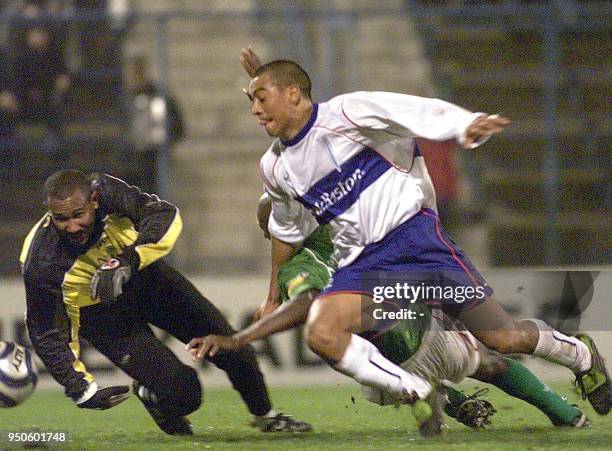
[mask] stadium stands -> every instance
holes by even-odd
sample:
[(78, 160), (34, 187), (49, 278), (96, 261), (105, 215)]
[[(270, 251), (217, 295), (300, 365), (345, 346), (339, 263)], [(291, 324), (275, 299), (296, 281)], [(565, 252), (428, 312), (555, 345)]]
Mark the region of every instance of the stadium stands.
[[(477, 28), (449, 17), (430, 22), (422, 29), (430, 42), (429, 48), (438, 81), (454, 102), (476, 111), (500, 112), (512, 119), (514, 124), (481, 151), (474, 154), (481, 169), (485, 207), (487, 212), (491, 261), (494, 265), (546, 265), (546, 220), (547, 200), (544, 190), (545, 171), (543, 167), (547, 149), (547, 138), (545, 88), (551, 74), (547, 75), (542, 27), (520, 23), (512, 18), (485, 19)], [(558, 265), (608, 263), (612, 245), (612, 214), (610, 210), (610, 101), (612, 93), (610, 29), (596, 26), (596, 21), (581, 26), (560, 21), (561, 32), (557, 35), (559, 46), (557, 98), (558, 134), (554, 148), (560, 167), (558, 191), (559, 200), (558, 229), (559, 236)]]
[[(319, 98), (354, 89), (380, 89), (443, 97), (472, 109), (505, 113), (514, 124), (485, 148), (470, 155), (481, 172), (492, 263), (499, 265), (532, 265), (545, 263), (545, 203), (542, 166), (547, 151), (544, 126), (546, 78), (542, 31), (519, 14), (470, 21), (459, 1), (452, 4), (457, 17), (443, 9), (410, 11), (411, 2), (393, 1), (369, 11), (364, 0), (354, 4), (362, 11), (356, 14), (345, 1), (331, 2), (339, 14), (313, 18), (299, 36), (293, 27), (301, 18), (290, 17), (289, 27), (265, 0), (228, 2), (189, 0), (133, 0), (135, 15), (130, 27), (119, 34), (104, 20), (95, 27), (76, 28), (89, 35), (95, 57), (86, 52), (78, 67), (67, 126), (68, 161), (60, 163), (88, 170), (104, 170), (123, 177), (130, 163), (125, 143), (124, 112), (121, 107), (121, 56), (136, 52), (150, 56), (157, 76), (177, 98), (184, 110), (188, 138), (175, 147), (168, 173), (170, 199), (182, 207), (186, 227), (175, 254), (178, 267), (199, 271), (260, 270), (267, 266), (267, 246), (253, 222), (253, 208), (261, 190), (256, 163), (269, 142), (250, 115), (240, 88), (247, 82), (236, 60), (239, 48), (250, 42), (264, 57), (293, 55), (300, 36), (314, 67), (309, 67), (320, 86), (330, 81), (336, 91), (320, 88)], [(612, 225), (609, 162), (610, 134), (610, 30), (592, 8), (590, 14), (575, 17), (585, 27), (569, 23), (560, 35), (558, 107), (559, 133), (556, 149), (561, 168), (559, 202), (560, 263), (604, 263), (610, 258)], [(7, 257), (0, 260), (0, 271), (18, 271), (15, 256), (28, 228), (44, 210), (35, 207), (41, 181), (55, 168), (39, 147), (40, 130), (31, 129), (17, 147), (5, 149), (2, 182), (9, 196), (0, 225), (0, 242)], [(336, 74), (329, 78), (330, 66)]]

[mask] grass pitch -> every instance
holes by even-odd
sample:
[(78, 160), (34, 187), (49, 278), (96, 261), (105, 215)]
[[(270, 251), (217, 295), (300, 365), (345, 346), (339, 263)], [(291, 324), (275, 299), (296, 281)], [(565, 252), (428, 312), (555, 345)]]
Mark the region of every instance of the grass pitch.
[[(612, 449), (612, 416), (600, 417), (571, 391), (568, 383), (553, 385), (558, 392), (566, 395), (587, 412), (593, 423), (591, 428), (579, 430), (554, 428), (544, 415), (525, 403), (508, 397), (493, 387), (486, 397), (499, 409), (487, 431), (475, 431), (467, 428), (452, 419), (448, 419), (449, 430), (441, 437), (426, 440), (419, 436), (410, 410), (406, 408), (380, 407), (369, 403), (362, 397), (358, 386), (274, 389), (270, 391), (277, 409), (313, 423), (315, 432), (300, 435), (261, 433), (249, 426), (250, 417), (237, 393), (229, 389), (205, 390), (205, 400), (200, 410), (190, 416), (194, 425), (195, 435), (191, 437), (170, 437), (159, 431), (139, 401), (133, 396), (121, 405), (104, 412), (82, 410), (75, 407), (60, 391), (38, 391), (24, 405), (11, 409), (0, 409), (0, 449), (32, 447), (38, 444), (8, 443), (8, 432), (61, 431), (68, 433), (69, 441), (63, 444), (47, 443), (46, 448), (77, 449), (149, 450), (154, 449), (213, 449), (248, 450), (323, 449), (328, 450), (351, 449), (396, 449), (400, 448), (439, 449), (582, 449)], [(476, 384), (466, 384), (461, 387), (470, 393)]]

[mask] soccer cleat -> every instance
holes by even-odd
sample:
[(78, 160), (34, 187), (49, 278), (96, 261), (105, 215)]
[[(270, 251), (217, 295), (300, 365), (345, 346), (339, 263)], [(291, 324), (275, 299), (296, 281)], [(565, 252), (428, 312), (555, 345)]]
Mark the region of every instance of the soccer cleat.
[(490, 419), (497, 411), (489, 401), (477, 398), (489, 392), (489, 388), (484, 388), (476, 391), (473, 395), (468, 395), (468, 399), (458, 405), (454, 406), (448, 403), (445, 409), (446, 414), (455, 419), (459, 422), (471, 428), (483, 428), (487, 425), (491, 424)]
[(591, 353), (592, 363), (591, 367), (588, 371), (576, 373), (576, 379), (575, 384), (580, 390), (583, 399), (588, 399), (596, 412), (601, 415), (606, 415), (610, 412), (611, 396), (611, 390), (610, 379), (605, 364), (604, 360), (598, 351), (593, 340), (587, 334), (581, 333), (574, 336), (586, 345)]
[(157, 403), (152, 399), (154, 395), (145, 387), (136, 381), (133, 381), (133, 393), (139, 398), (157, 425), (162, 431), (169, 435), (193, 435), (192, 425), (186, 417), (174, 417), (166, 415), (157, 407)]
[(312, 427), (310, 424), (300, 420), (295, 420), (290, 416), (282, 413), (279, 413), (271, 418), (261, 417), (255, 417), (251, 425), (258, 428), (263, 432), (290, 432), (299, 433), (312, 431)]

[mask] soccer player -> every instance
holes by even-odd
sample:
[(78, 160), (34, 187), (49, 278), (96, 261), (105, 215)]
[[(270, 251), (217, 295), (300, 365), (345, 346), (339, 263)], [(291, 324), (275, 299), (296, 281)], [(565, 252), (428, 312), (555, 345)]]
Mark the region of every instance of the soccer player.
[[(182, 221), (177, 207), (109, 175), (99, 174), (87, 175), (77, 170), (62, 170), (51, 175), (44, 184), (44, 199), (48, 211), (26, 237), (20, 257), (26, 292), (27, 309), (26, 324), (33, 346), (51, 374), (65, 389), (66, 395), (74, 400), (78, 407), (105, 410), (127, 399), (129, 386), (99, 388), (80, 358), (80, 337), (84, 338), (134, 380), (133, 389), (161, 430), (170, 435), (191, 435), (192, 427), (186, 416), (201, 405), (202, 390), (195, 370), (184, 364), (153, 334), (149, 324), (159, 327), (185, 343), (194, 337), (212, 333), (224, 335), (234, 332), (223, 316), (187, 279), (161, 259), (171, 251), (182, 229)], [(262, 431), (309, 431), (310, 425), (273, 411), (252, 347), (209, 360), (226, 372), (234, 387), (241, 395)]]
[[(442, 327), (446, 319), (438, 310), (433, 319), (427, 310), (422, 310), (426, 315), (422, 321), (402, 320), (385, 326), (386, 331), (376, 334), (368, 333), (367, 337), (385, 357), (407, 370), (412, 371), (428, 379), (460, 381), (463, 377), (471, 377), (495, 385), (510, 395), (526, 401), (538, 408), (557, 426), (583, 427), (588, 424), (586, 417), (578, 408), (571, 406), (518, 362), (493, 353), (477, 343), (472, 335), (463, 328), (459, 323)], [(196, 359), (223, 351), (238, 350), (254, 341), (305, 322), (309, 309), (317, 295), (328, 283), (333, 270), (327, 263), (334, 249), (325, 226), (319, 228), (308, 237), (299, 253), (279, 269), (277, 281), (280, 299), (284, 306), (274, 310), (246, 329), (229, 336), (211, 336), (194, 338), (187, 347)], [(482, 427), (489, 423), (489, 418), (495, 411), (489, 402), (464, 395), (450, 387), (446, 387), (448, 402), (443, 403), (445, 412), (469, 427)], [(383, 391), (362, 385), (366, 399), (381, 405), (395, 404), (394, 397)], [(271, 199), (264, 193), (258, 205), (258, 224), (267, 235)], [(439, 416), (436, 429), (439, 433), (442, 422)]]
[(276, 60), (261, 66), (254, 72), (247, 93), (251, 101), (251, 110), (268, 135), (277, 138), (261, 160), (261, 175), (273, 201), (269, 230), (272, 236), (272, 263), (269, 302), (274, 303), (278, 268), (297, 253), (302, 243), (318, 226), (329, 224), (338, 268), (330, 284), (313, 302), (306, 324), (306, 337), (309, 347), (337, 370), (367, 385), (424, 398), (431, 390), (425, 380), (413, 377), (386, 359), (371, 360), (376, 347), (357, 335), (363, 331), (361, 308), (363, 302), (372, 302), (372, 287), (365, 287), (361, 276), (368, 272), (416, 274), (426, 272), (433, 274), (452, 273), (450, 286), (483, 290), (484, 296), (461, 305), (445, 303), (441, 306), (447, 314), (460, 320), (485, 346), (504, 354), (517, 353), (531, 354), (565, 366), (575, 373), (577, 384), (599, 414), (606, 415), (610, 409), (610, 381), (602, 358), (589, 335), (565, 336), (538, 319), (513, 320), (496, 301), (490, 288), (463, 253), (443, 230), (436, 212), (435, 192), (414, 137), (440, 141), (454, 139), (464, 148), (473, 149), (504, 128), (509, 122), (507, 118), (481, 113), (472, 113), (445, 101), (385, 92), (356, 92), (338, 96), (324, 103), (314, 103), (310, 96), (311, 83), (308, 74), (294, 61)]

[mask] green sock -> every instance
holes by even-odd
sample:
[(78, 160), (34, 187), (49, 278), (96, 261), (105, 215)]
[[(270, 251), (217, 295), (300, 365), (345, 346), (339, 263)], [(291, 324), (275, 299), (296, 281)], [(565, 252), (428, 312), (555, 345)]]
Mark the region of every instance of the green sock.
[(445, 413), (453, 418), (456, 417), (456, 409), (465, 401), (470, 398), (469, 397), (453, 388), (447, 385), (446, 392), (448, 397), (448, 401), (449, 401), (445, 407)]
[(553, 424), (557, 425), (566, 424), (571, 424), (581, 412), (576, 407), (569, 404), (546, 385), (525, 367), (517, 361), (509, 358), (503, 358), (508, 365), (508, 369), (505, 375), (500, 375), (493, 378), (490, 382), (508, 394), (525, 401), (536, 407), (541, 411), (546, 414)]

